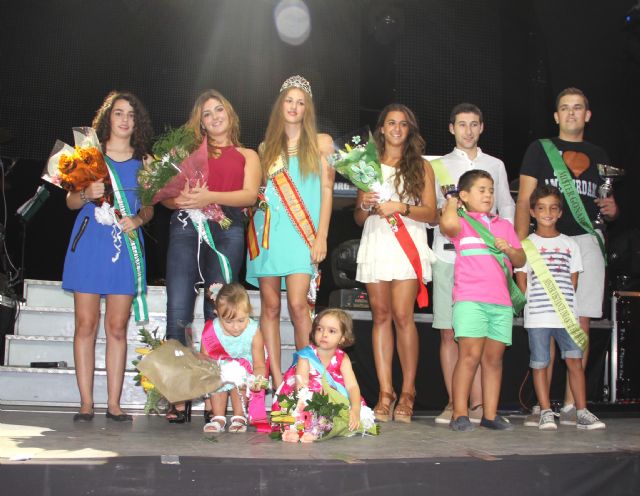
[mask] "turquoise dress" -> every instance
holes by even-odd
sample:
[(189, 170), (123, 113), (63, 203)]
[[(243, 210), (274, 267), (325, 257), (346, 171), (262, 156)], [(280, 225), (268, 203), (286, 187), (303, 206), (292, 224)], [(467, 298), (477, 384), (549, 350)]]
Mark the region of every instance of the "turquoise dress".
[[(247, 283), (259, 288), (258, 277), (283, 276), (301, 273), (313, 276), (314, 271), (309, 248), (294, 225), (273, 185), (272, 181), (268, 179), (265, 194), (271, 212), (269, 250), (260, 246), (260, 254), (253, 260), (247, 259)], [(289, 160), (288, 172), (300, 195), (310, 215), (314, 225), (317, 231), (320, 215), (321, 193), (321, 185), (320, 176), (315, 174), (309, 174), (303, 179), (300, 172), (297, 156), (291, 156)], [(263, 210), (257, 210), (254, 219), (256, 229), (257, 239), (261, 241), (264, 228), (264, 214)], [(282, 284), (282, 289), (286, 289), (284, 278)]]

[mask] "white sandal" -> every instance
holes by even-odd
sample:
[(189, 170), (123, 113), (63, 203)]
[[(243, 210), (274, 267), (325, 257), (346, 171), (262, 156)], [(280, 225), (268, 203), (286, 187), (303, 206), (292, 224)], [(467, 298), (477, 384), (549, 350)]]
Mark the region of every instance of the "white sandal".
[(226, 427), (226, 417), (222, 416), (213, 416), (210, 422), (206, 423), (202, 430), (206, 433), (212, 433), (214, 434), (224, 432)]
[(235, 415), (230, 418), (231, 423), (229, 429), (229, 433), (243, 433), (247, 431), (247, 421), (246, 417), (242, 416)]

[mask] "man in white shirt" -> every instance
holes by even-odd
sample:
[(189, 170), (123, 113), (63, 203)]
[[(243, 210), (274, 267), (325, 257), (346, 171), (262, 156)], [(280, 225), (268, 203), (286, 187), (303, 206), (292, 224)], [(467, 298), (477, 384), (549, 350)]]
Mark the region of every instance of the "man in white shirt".
[[(486, 154), (478, 147), (478, 142), (484, 128), (482, 111), (475, 105), (468, 103), (460, 103), (453, 108), (450, 118), (449, 131), (455, 138), (456, 145), (453, 151), (432, 163), (436, 177), (436, 195), (438, 208), (442, 208), (446, 200), (440, 187), (447, 184), (456, 185), (462, 174), (473, 169), (481, 169), (490, 173), (494, 181), (495, 202), (491, 211), (514, 223), (515, 205), (509, 190), (509, 183), (504, 164), (501, 160)], [(452, 295), (454, 272), (455, 251), (452, 244), (440, 231), (437, 225), (434, 230), (433, 247), (437, 260), (433, 267), (433, 328), (441, 330), (440, 361), (445, 384), (449, 398), (448, 404), (442, 413), (435, 418), (436, 423), (447, 424), (451, 421), (452, 407), (451, 385), (453, 373), (458, 357), (458, 350), (452, 327)], [(479, 423), (483, 415), (480, 370), (479, 368), (471, 389), (469, 416), (472, 422)]]

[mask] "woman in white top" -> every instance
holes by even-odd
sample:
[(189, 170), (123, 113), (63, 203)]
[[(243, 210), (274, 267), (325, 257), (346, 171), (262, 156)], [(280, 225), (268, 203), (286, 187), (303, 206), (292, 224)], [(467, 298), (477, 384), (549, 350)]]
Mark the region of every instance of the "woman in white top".
[[(415, 381), (418, 359), (418, 335), (413, 316), (414, 303), (418, 292), (418, 283), (416, 271), (387, 220), (388, 216), (399, 214), (417, 250), (422, 271), (423, 282), (430, 280), (432, 255), (428, 246), (425, 222), (432, 223), (436, 221), (435, 183), (433, 170), (428, 162), (422, 158), (425, 142), (420, 135), (416, 117), (410, 109), (400, 104), (390, 104), (382, 110), (374, 134), (382, 166), (383, 178), (394, 191), (390, 200), (379, 203), (379, 194), (359, 191), (354, 217), (356, 222), (364, 227), (357, 259), (357, 280), (366, 284), (373, 318), (373, 349), (376, 371), (379, 383), (379, 400), (374, 410), (377, 420), (386, 421), (393, 419), (410, 423), (415, 397)], [(393, 389), (392, 376), (392, 360), (394, 352), (395, 340), (403, 374), (402, 389), (399, 399)], [(393, 325), (398, 336), (394, 341)]]

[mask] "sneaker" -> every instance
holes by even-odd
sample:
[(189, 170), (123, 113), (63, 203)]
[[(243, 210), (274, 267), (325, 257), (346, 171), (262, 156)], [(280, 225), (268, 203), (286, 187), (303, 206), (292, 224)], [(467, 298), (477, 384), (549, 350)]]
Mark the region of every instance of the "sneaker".
[(505, 418), (499, 415), (495, 415), (497, 416), (492, 420), (490, 420), (483, 416), (480, 423), (480, 426), (485, 427), (489, 429), (496, 430), (511, 430), (515, 427)]
[(576, 410), (574, 405), (570, 404), (563, 407), (560, 411), (560, 424), (565, 425), (576, 425)]
[(435, 417), (435, 423), (438, 424), (450, 424), (452, 416), (453, 411), (453, 407), (451, 403), (449, 403), (445, 408), (439, 415)]
[(605, 423), (599, 420), (598, 417), (585, 408), (584, 410), (580, 410), (577, 414), (576, 425), (578, 429), (591, 430), (601, 429), (605, 429), (606, 427)]
[(470, 420), (468, 416), (461, 416), (456, 419), (451, 421), (449, 425), (450, 429), (456, 431), (462, 432), (466, 432), (474, 430), (474, 427)]
[(548, 410), (541, 411), (539, 417), (539, 422), (538, 426), (539, 430), (557, 430), (557, 426), (555, 422), (555, 418), (557, 414), (556, 414), (550, 409), (546, 409)]
[(525, 417), (524, 426), (529, 427), (539, 427), (540, 419), (540, 413), (541, 413), (539, 405), (534, 405), (532, 409), (530, 414)]
[(481, 404), (469, 409), (469, 418), (472, 423), (478, 424), (480, 423), (483, 416), (483, 408), (482, 404)]

